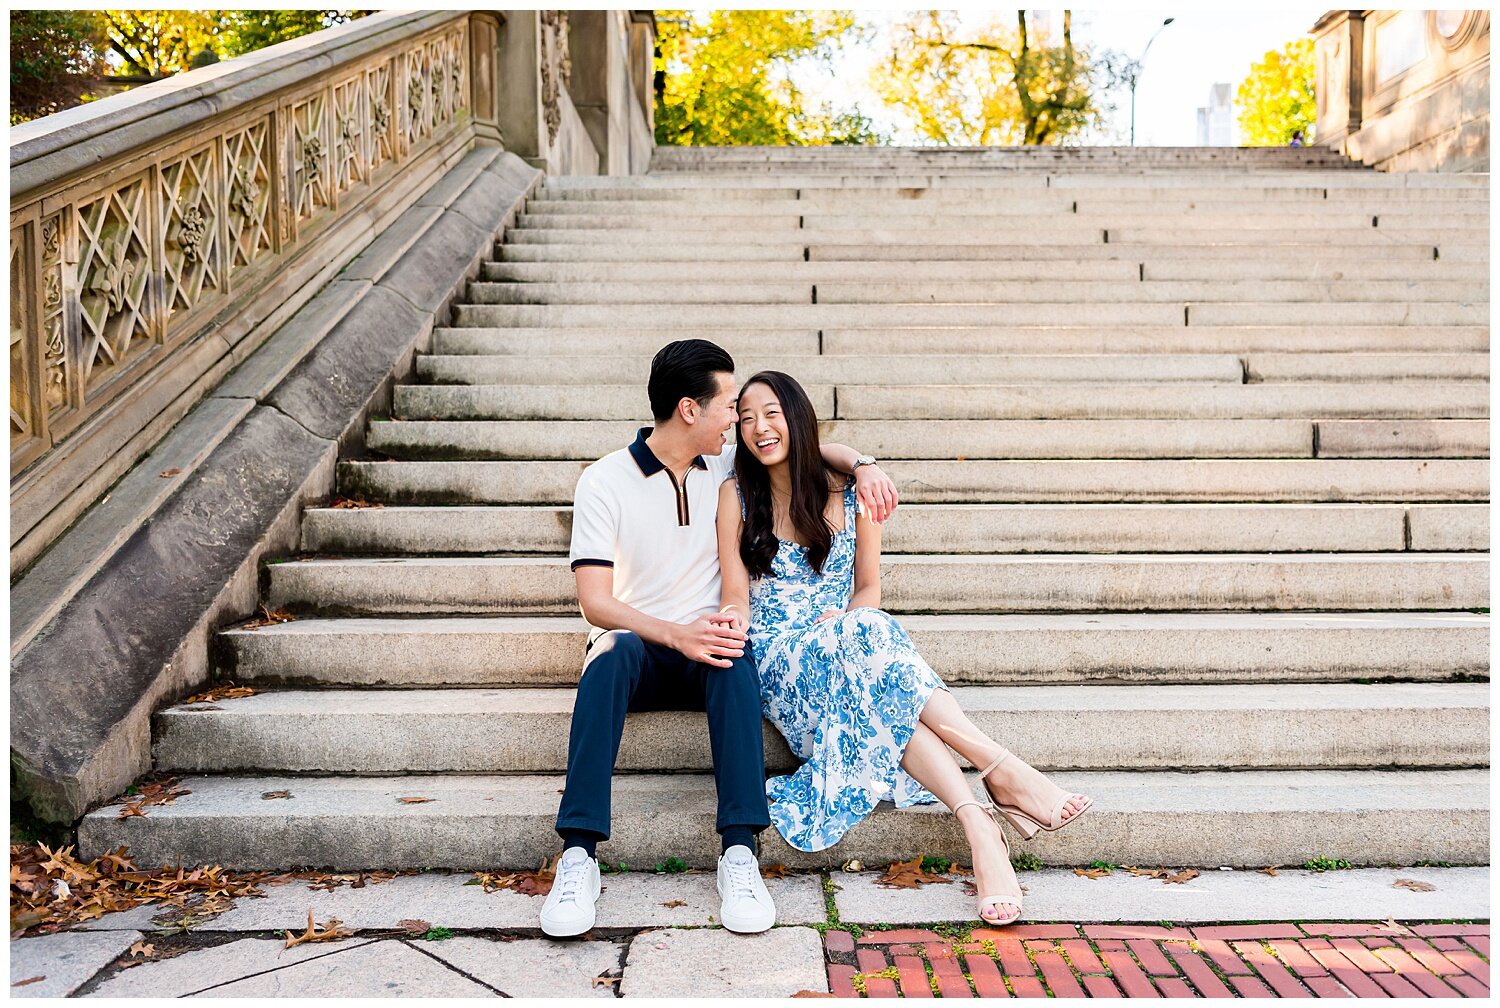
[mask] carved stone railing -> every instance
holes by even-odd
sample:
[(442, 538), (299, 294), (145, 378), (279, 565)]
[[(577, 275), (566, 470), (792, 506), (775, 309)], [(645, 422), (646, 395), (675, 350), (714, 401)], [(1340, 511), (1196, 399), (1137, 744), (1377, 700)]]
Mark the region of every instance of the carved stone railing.
[[(144, 426), (118, 408), (131, 394), (167, 377), (179, 392), (201, 376), (246, 332), (246, 318), (262, 319), (290, 294), (283, 281), (295, 261), (304, 275), (320, 256), (344, 261), (351, 221), (369, 230), (373, 206), (395, 177), (428, 160), (438, 166), (482, 132), (496, 140), (494, 57), (499, 16), (465, 12), (383, 13), (174, 79), (166, 89), (121, 94), (12, 130), (11, 279), (11, 422), (12, 500), (21, 520), (12, 532), (12, 545), (79, 481), (52, 472), (61, 446), (74, 445), (101, 463)], [(98, 468), (87, 457), (72, 459), (79, 475)], [(217, 337), (220, 352), (194, 352), (196, 345)]]

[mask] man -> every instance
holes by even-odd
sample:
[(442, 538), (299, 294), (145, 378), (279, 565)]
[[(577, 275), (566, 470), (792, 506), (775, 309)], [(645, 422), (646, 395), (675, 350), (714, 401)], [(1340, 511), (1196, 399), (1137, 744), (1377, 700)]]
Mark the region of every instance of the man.
[[(759, 688), (746, 634), (734, 628), (732, 615), (721, 614), (715, 519), (719, 489), (733, 465), (734, 449), (726, 436), (737, 420), (733, 358), (711, 342), (695, 339), (670, 343), (654, 357), (647, 389), (656, 427), (641, 429), (634, 442), (587, 467), (576, 488), (570, 556), (582, 613), (592, 629), (571, 723), (567, 779), (556, 825), (564, 846), (551, 891), (540, 913), (543, 932), (558, 937), (581, 934), (593, 927), (600, 884), (596, 845), (609, 837), (611, 779), (627, 712), (656, 710), (706, 711), (718, 801), (720, 922), (729, 930), (755, 934), (774, 924), (775, 908), (760, 876), (755, 851), (756, 833), (768, 826)], [(834, 468), (855, 474), (859, 494), (874, 519), (883, 522), (897, 504), (895, 486), (870, 459), (843, 445), (824, 445), (823, 456)]]

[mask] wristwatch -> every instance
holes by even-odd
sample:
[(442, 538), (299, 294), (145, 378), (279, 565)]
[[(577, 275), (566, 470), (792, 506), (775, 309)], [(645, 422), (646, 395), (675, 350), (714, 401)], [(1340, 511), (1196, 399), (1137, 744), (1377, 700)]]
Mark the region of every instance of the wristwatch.
[(860, 466), (869, 465), (876, 465), (877, 461), (875, 457), (867, 455), (863, 455), (856, 458), (851, 469), (851, 475), (856, 472)]

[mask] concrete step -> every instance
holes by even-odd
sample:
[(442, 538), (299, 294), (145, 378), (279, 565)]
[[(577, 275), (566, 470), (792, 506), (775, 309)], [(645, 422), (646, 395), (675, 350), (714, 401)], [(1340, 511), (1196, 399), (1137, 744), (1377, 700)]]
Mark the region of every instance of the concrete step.
[(1435, 206), (1461, 209), (1487, 205), (1489, 198), (1486, 187), (1459, 189), (1308, 185), (1262, 185), (1259, 180), (1242, 181), (1240, 185), (1173, 186), (1123, 185), (1110, 188), (1090, 187), (1084, 192), (1052, 192), (1031, 180), (948, 180), (941, 186), (897, 186), (893, 181), (885, 184), (793, 187), (776, 185), (774, 180), (725, 180), (719, 186), (674, 186), (668, 180), (636, 187), (556, 185), (550, 178), (537, 191), (536, 200), (616, 205), (677, 203), (713, 204), (722, 201), (796, 201), (810, 204), (864, 201), (961, 202), (979, 200), (1010, 204), (1032, 201), (1071, 200), (1080, 207), (1111, 208), (1124, 204), (1164, 206), (1297, 203), (1371, 207)]
[[(737, 372), (746, 378), (760, 370), (773, 369), (790, 374), (806, 386), (902, 383), (941, 383), (961, 380), (1007, 384), (1103, 382), (1199, 383), (1242, 384), (1245, 370), (1238, 356), (1201, 354), (1063, 355), (1037, 354), (956, 356), (906, 355), (757, 355), (735, 360)], [(478, 386), (625, 386), (638, 393), (650, 377), (650, 358), (645, 356), (542, 356), (519, 361), (516, 357), (430, 354), (417, 358), (417, 376), (422, 382)], [(1473, 355), (1470, 372), (1484, 379), (1488, 355)], [(1274, 360), (1266, 366), (1272, 370), (1279, 366)]]
[(1485, 353), (1464, 354), (1435, 352), (1418, 354), (1367, 354), (1283, 353), (1253, 354), (1246, 357), (1246, 374), (1250, 382), (1353, 381), (1386, 380), (1446, 382), (1455, 381), (1489, 381), (1489, 355)]
[[(719, 329), (714, 339), (739, 361), (752, 355), (775, 358), (811, 356), (821, 353), (850, 357), (877, 354), (916, 356), (1051, 353), (1063, 354), (1282, 353), (1486, 353), (1489, 339), (1488, 326), (1267, 326), (1188, 328), (1181, 326), (1049, 326), (1043, 325), (868, 329)], [(431, 351), (435, 355), (506, 355), (514, 357), (552, 356), (562, 347), (579, 356), (623, 356), (648, 359), (672, 337), (658, 326), (639, 327), (491, 328), (474, 327), (434, 328)]]
[[(1187, 326), (1308, 325), (1439, 325), (1481, 326), (1488, 324), (1488, 305), (1415, 302), (1347, 303), (1123, 303), (1031, 302), (1003, 304), (893, 304), (680, 305), (669, 314), (673, 327), (662, 329), (664, 340), (671, 339), (673, 328), (711, 339), (716, 328), (880, 328), (924, 326), (990, 326), (1002, 320), (1010, 325), (1183, 325)], [(454, 323), (461, 326), (506, 327), (643, 326), (664, 321), (661, 309), (651, 304), (487, 305), (455, 304)]]
[[(891, 611), (919, 613), (998, 612), (1401, 610), (1466, 609), (1488, 606), (1488, 564), (1484, 558), (1462, 553), (1315, 553), (1282, 554), (886, 556), (882, 562), (882, 604)], [(405, 557), (298, 560), (269, 565), (268, 604), (310, 614), (563, 614), (577, 612), (575, 581), (564, 558), (504, 557)]]
[(854, 171), (788, 173), (775, 177), (744, 177), (708, 172), (629, 176), (552, 176), (546, 181), (550, 188), (635, 190), (740, 187), (807, 189), (816, 188), (897, 188), (924, 185), (929, 187), (980, 186), (1008, 189), (1073, 188), (1103, 190), (1249, 191), (1288, 188), (1386, 191), (1443, 190), (1489, 191), (1488, 173), (1397, 173), (1300, 170), (1249, 174), (1236, 170), (1199, 170), (1189, 173), (1073, 173), (1063, 169), (1023, 175), (991, 171), (988, 175), (948, 176), (941, 169), (896, 175)]
[[(1086, 818), (1068, 829), (1042, 835), (1027, 849), (1045, 863), (1077, 865), (1105, 855), (1119, 864), (1253, 867), (1295, 864), (1332, 853), (1359, 864), (1409, 864), (1423, 859), (1470, 865), (1488, 863), (1488, 772), (1463, 770), (1169, 771), (1076, 771), (1057, 775), (1059, 786), (1090, 794), (1096, 802)], [(235, 870), (315, 866), (338, 870), (417, 867), (531, 868), (557, 853), (555, 824), (561, 775), (404, 775), (388, 777), (186, 776), (179, 785), (192, 793), (125, 820), (110, 806), (90, 813), (79, 826), (79, 857), (92, 859), (124, 844), (141, 864), (219, 864)], [(710, 869), (719, 849), (713, 832), (715, 803), (712, 776), (619, 774), (614, 781), (612, 839), (599, 847), (602, 860), (640, 866), (676, 857)], [(773, 829), (763, 834), (762, 860), (795, 867), (837, 865), (854, 856), (876, 864), (921, 853), (966, 860), (968, 850), (955, 817), (937, 804), (902, 810), (881, 807), (829, 850), (807, 855), (788, 848)], [(291, 799), (262, 800), (271, 791), (288, 791)], [(425, 803), (401, 803), (403, 796), (431, 798)]]
[(1316, 429), (1316, 455), (1325, 458), (1431, 457), (1462, 457), (1487, 458), (1489, 454), (1489, 422), (1474, 420), (1405, 420), (1391, 421), (1357, 419), (1319, 422)]
[[(1488, 504), (1034, 504), (983, 505), (908, 505), (883, 529), (881, 546), (884, 553), (1119, 553), (1313, 551), (1483, 550), (1488, 548)], [(340, 555), (473, 554), (567, 554), (572, 508), (471, 506), (430, 507), (392, 506), (377, 508), (311, 508), (303, 515), (301, 551)]]
[[(997, 685), (1283, 683), (1409, 680), (1434, 681), (1489, 676), (1489, 616), (1476, 613), (1437, 613), (1246, 613), (1056, 614), (905, 616), (900, 620), (921, 654), (947, 683)], [(587, 626), (580, 617), (468, 617), (301, 619), (249, 629), (228, 629), (219, 635), (225, 673), (241, 684), (331, 686), (574, 686), (584, 657)]]
[(851, 206), (827, 206), (789, 200), (773, 204), (726, 203), (673, 205), (671, 213), (631, 212), (629, 205), (529, 203), (514, 225), (519, 228), (637, 229), (643, 232), (709, 230), (716, 221), (728, 229), (868, 229), (877, 217), (883, 227), (902, 227), (915, 232), (981, 229), (1047, 228), (1049, 239), (1061, 232), (1098, 228), (1155, 227), (1170, 213), (1173, 226), (1185, 230), (1239, 230), (1276, 237), (1290, 228), (1348, 230), (1371, 228), (1396, 229), (1445, 227), (1482, 228), (1487, 222), (1486, 206), (1455, 212), (1424, 205), (1421, 213), (1395, 212), (1370, 213), (1354, 205), (1319, 202), (1309, 206), (1281, 204), (1239, 206), (1212, 210), (1137, 205), (1085, 212), (1077, 211), (1072, 201), (1008, 202), (985, 200), (940, 204), (893, 201)]
[[(978, 727), (1042, 768), (1073, 770), (1301, 769), (1486, 766), (1488, 762), (1488, 683), (1296, 684), (1263, 685), (1051, 686), (954, 687), (953, 697)], [(376, 689), (279, 690), (207, 705), (172, 706), (156, 715), (153, 755), (157, 769), (188, 773), (277, 772), (361, 774), (420, 773), (565, 773), (567, 766), (569, 727), (577, 691), (569, 689)], [(616, 772), (711, 771), (714, 767), (702, 712), (660, 711), (628, 715)], [(774, 725), (763, 721), (767, 771), (789, 773), (799, 765)]]
[[(1489, 463), (1484, 460), (1459, 459), (1315, 458), (1231, 459), (1100, 459), (923, 461), (886, 458), (882, 463), (896, 482), (904, 503), (1059, 502), (1427, 502), (1480, 502), (1489, 500)], [(345, 496), (397, 504), (571, 504), (578, 477), (589, 461), (351, 461), (339, 463), (338, 491)]]
[(1490, 204), (1487, 195), (1410, 200), (1397, 193), (1373, 193), (1360, 200), (1328, 200), (1324, 190), (1251, 196), (1225, 194), (1196, 199), (1171, 192), (1151, 194), (1149, 198), (1104, 198), (1067, 192), (1007, 191), (992, 188), (905, 190), (856, 189), (816, 189), (798, 197), (793, 190), (722, 189), (702, 192), (687, 190), (663, 196), (659, 191), (643, 194), (645, 198), (600, 197), (601, 191), (544, 191), (526, 203), (526, 213), (565, 216), (618, 216), (636, 219), (667, 219), (679, 215), (820, 215), (862, 212), (908, 218), (924, 215), (961, 217), (969, 210), (988, 216), (1107, 218), (1160, 218), (1169, 214), (1174, 218), (1210, 219), (1227, 216), (1295, 217), (1298, 223), (1325, 226), (1337, 222), (1376, 226), (1375, 217), (1389, 213), (1410, 215), (1419, 212), (1484, 221)]
[(484, 264), (480, 275), (484, 281), (573, 283), (597, 282), (721, 280), (731, 275), (735, 282), (844, 281), (874, 282), (931, 280), (944, 281), (1055, 281), (1061, 271), (1072, 281), (1223, 281), (1244, 284), (1248, 281), (1399, 281), (1412, 290), (1434, 281), (1467, 281), (1487, 285), (1488, 275), (1481, 263), (1455, 263), (1430, 259), (1401, 262), (1341, 262), (1331, 261), (1231, 263), (1160, 259), (1137, 263), (1121, 259), (988, 262), (774, 262), (740, 263), (728, 268), (721, 262), (530, 262), (492, 261)]
[[(1056, 281), (983, 281), (857, 282), (796, 280), (755, 282), (688, 280), (470, 282), (464, 300), (477, 304), (793, 304), (816, 303), (875, 304), (962, 303), (999, 304), (1053, 302), (1059, 293)], [(1488, 285), (1485, 281), (1433, 280), (1418, 284), (1407, 281), (1325, 281), (1321, 282), (1242, 280), (1185, 281), (1069, 280), (1068, 289), (1081, 303), (1238, 302), (1336, 302), (1488, 302)]]
[[(969, 437), (964, 444), (940, 436), (944, 431), (929, 424), (921, 436), (942, 456), (1043, 459), (1206, 458), (1311, 457), (1315, 445), (1312, 421), (1291, 419), (1244, 419), (1226, 420), (1056, 419), (1052, 420), (995, 420), (963, 429)], [(582, 420), (566, 421), (563, 409), (536, 394), (531, 422), (519, 418), (529, 415), (518, 397), (510, 413), (516, 420), (408, 420), (371, 423), (366, 440), (368, 450), (393, 458), (422, 460), (595, 459), (632, 441), (634, 425)], [(902, 441), (861, 442), (861, 449), (890, 459), (902, 453), (880, 449), (895, 446)], [(817, 405), (817, 387), (809, 392)]]

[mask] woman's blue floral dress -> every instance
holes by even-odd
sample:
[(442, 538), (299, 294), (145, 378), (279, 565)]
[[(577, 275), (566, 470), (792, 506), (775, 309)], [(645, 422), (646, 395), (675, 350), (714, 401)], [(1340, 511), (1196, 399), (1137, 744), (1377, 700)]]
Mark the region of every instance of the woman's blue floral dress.
[[(835, 533), (821, 575), (812, 571), (803, 546), (782, 540), (773, 563), (773, 576), (750, 581), (751, 639), (757, 663), (764, 712), (804, 763), (795, 773), (766, 781), (772, 821), (789, 844), (802, 851), (817, 851), (830, 847), (884, 799), (901, 807), (938, 801), (898, 766), (929, 696), (945, 684), (918, 654), (908, 635), (895, 619), (879, 609), (864, 607), (843, 614), (852, 596), (856, 537), (856, 497), (852, 479), (844, 491), (845, 530)], [(820, 623), (816, 617), (831, 610), (843, 613)]]

